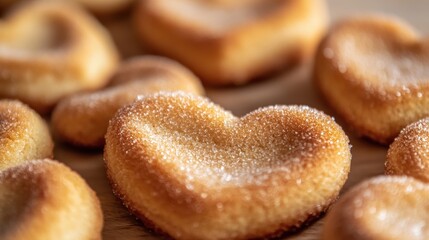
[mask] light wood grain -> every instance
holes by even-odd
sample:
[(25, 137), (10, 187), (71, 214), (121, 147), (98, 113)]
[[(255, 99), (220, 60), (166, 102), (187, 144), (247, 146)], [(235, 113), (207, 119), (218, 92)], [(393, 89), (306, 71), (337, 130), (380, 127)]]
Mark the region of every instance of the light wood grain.
[[(266, 81), (254, 83), (240, 88), (214, 89), (207, 89), (207, 95), (215, 102), (239, 116), (243, 115), (259, 107), (276, 104), (290, 104), (307, 105), (322, 110), (331, 115), (333, 114), (320, 97), (314, 87), (311, 80), (311, 63), (284, 72)], [(56, 147), (55, 155), (57, 159), (64, 162), (83, 176), (97, 193), (101, 201), (104, 212), (105, 222), (103, 233), (103, 237), (108, 240), (117, 239), (159, 239), (156, 235), (152, 234), (133, 217), (127, 211), (113, 195), (106, 177), (101, 152), (85, 152), (62, 145)], [(363, 0), (330, 0), (329, 5), (333, 20), (354, 14), (380, 12), (397, 15), (410, 23), (423, 32), (429, 29), (428, 13), (429, 7), (429, 2), (421, 0)], [(350, 187), (367, 178), (378, 175), (383, 173), (384, 164), (387, 148), (365, 140), (359, 139), (345, 127), (353, 146), (352, 151), (353, 155), (351, 173), (343, 191), (347, 191)], [(115, 36), (115, 38), (120, 44), (125, 57), (136, 55), (141, 49), (134, 41), (129, 40), (134, 38), (128, 23), (128, 18), (123, 18), (120, 23), (113, 21), (106, 21), (106, 23)], [(299, 233), (287, 238), (289, 239), (318, 239), (320, 230), (323, 225), (323, 218), (311, 226)], [(341, 120), (337, 121), (342, 124)]]

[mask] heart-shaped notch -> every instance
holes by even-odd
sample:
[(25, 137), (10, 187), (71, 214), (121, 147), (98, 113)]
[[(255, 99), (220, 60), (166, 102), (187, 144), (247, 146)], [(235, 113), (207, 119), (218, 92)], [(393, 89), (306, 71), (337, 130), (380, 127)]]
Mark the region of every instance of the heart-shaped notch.
[(421, 39), (413, 29), (399, 20), (391, 17), (379, 16), (364, 16), (345, 20), (334, 27), (320, 46), (316, 59), (315, 68), (315, 78), (318, 86), (330, 105), (359, 133), (381, 143), (389, 143), (399, 134), (400, 130), (409, 124), (429, 115), (429, 46), (426, 40)]
[(307, 107), (288, 106), (267, 107), (238, 118), (202, 97), (180, 93), (164, 93), (143, 98), (120, 110), (111, 121), (106, 135), (105, 158), (108, 174), (115, 192), (129, 209), (142, 219), (151, 222), (160, 230), (175, 238), (182, 239), (237, 239), (262, 237), (283, 232), (300, 226), (307, 220), (320, 214), (335, 200), (348, 175), (351, 156), (347, 137), (339, 126), (329, 116)]

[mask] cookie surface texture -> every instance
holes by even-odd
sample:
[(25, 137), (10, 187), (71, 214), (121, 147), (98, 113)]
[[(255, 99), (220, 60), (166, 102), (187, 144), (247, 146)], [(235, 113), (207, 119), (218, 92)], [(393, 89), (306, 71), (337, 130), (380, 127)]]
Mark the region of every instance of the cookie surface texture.
[(333, 119), (318, 111), (307, 107), (291, 106), (280, 106), (263, 108), (238, 118), (202, 97), (181, 93), (164, 93), (144, 98), (120, 110), (111, 121), (106, 135), (105, 158), (108, 174), (115, 193), (133, 213), (159, 230), (177, 239), (241, 239), (273, 236), (299, 227), (309, 219), (320, 215), (337, 197), (348, 175), (351, 157), (347, 137)]

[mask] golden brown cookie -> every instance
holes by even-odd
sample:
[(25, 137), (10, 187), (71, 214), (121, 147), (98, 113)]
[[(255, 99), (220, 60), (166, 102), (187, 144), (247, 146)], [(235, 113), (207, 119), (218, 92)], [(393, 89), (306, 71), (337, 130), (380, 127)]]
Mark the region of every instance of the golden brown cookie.
[(390, 146), (389, 149), (385, 166), (386, 170), (386, 174), (393, 175), (405, 175), (413, 177), (425, 182), (429, 182), (429, 144), (428, 146), (429, 138), (429, 118), (425, 118), (404, 128), (399, 135)]
[(429, 230), (426, 226), (429, 219), (428, 209), (429, 187), (428, 185), (413, 178), (408, 177), (390, 176), (383, 176), (368, 180), (351, 189), (335, 203), (327, 215), (322, 233), (321, 240), (371, 240), (375, 239), (392, 240), (399, 240), (401, 239), (414, 240), (429, 239)]
[(145, 56), (126, 61), (118, 70), (112, 78), (110, 87), (97, 92), (75, 95), (61, 101), (55, 109), (52, 116), (52, 125), (56, 134), (67, 142), (80, 146), (87, 147), (102, 147), (104, 144), (104, 136), (107, 130), (108, 122), (119, 108), (132, 102), (139, 96), (140, 97), (162, 91), (183, 91), (202, 95), (204, 91), (198, 79), (188, 70), (181, 65), (171, 60), (165, 58), (152, 56)]
[(51, 240), (64, 239), (73, 240), (77, 239), (86, 240), (101, 239), (101, 233), (103, 222), (103, 218), (100, 204), (95, 194), (80, 176), (61, 163), (50, 160), (31, 160), (20, 165), (0, 171), (0, 239), (9, 240)]
[(17, 165), (25, 161), (35, 159), (53, 157), (53, 143), (46, 123), (35, 111), (18, 101), (12, 100), (0, 100), (0, 170)]
[(104, 155), (108, 175), (115, 193), (136, 216), (175, 239), (248, 239), (276, 235), (299, 227), (308, 220), (321, 214), (337, 197), (348, 175), (351, 156), (347, 137), (333, 119), (316, 110), (301, 106), (280, 106), (261, 108), (239, 119), (203, 97), (181, 93), (164, 93), (146, 97), (120, 109), (109, 124)]
[(157, 52), (178, 60), (187, 66), (201, 78), (203, 82), (212, 85), (236, 85), (243, 84), (258, 77), (286, 67), (312, 56), (314, 50), (325, 30), (327, 25), (327, 12), (324, 0), (253, 0), (235, 1), (213, 0), (140, 0), (135, 10), (134, 20), (136, 29), (144, 43)]
[(349, 124), (358, 133), (384, 144), (390, 143), (399, 133), (401, 129), (409, 124), (429, 115), (429, 45), (409, 26), (398, 19), (391, 17), (374, 15), (349, 18), (335, 25), (320, 46), (317, 55), (315, 65), (315, 80), (321, 92), (329, 103)]
[(7, 17), (4, 21), (0, 22), (0, 98), (16, 98), (26, 103), (39, 112), (46, 113), (63, 97), (76, 92), (100, 88), (106, 84), (108, 79), (116, 67), (118, 60), (117, 52), (110, 37), (103, 27), (94, 19), (79, 8), (63, 2), (49, 2), (39, 1), (22, 6)]

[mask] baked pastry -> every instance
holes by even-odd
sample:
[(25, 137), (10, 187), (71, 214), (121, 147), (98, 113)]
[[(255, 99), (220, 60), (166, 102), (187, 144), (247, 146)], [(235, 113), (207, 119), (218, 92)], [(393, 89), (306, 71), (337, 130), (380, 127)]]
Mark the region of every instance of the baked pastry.
[(103, 222), (103, 218), (100, 204), (95, 194), (80, 176), (61, 163), (50, 160), (32, 160), (0, 172), (0, 238), (7, 240), (20, 240), (31, 239), (36, 240), (77, 239), (86, 240), (101, 239), (101, 233)]
[(11, 100), (0, 100), (0, 170), (9, 167), (16, 165), (28, 160), (52, 157), (53, 155), (53, 143), (47, 125), (44, 121), (38, 114), (28, 107), (20, 102)]
[(341, 197), (337, 203), (335, 203), (327, 215), (322, 233), (322, 240), (347, 240), (351, 239), (358, 240), (382, 239), (387, 240), (407, 239), (411, 240), (424, 239), (429, 239), (429, 231), (425, 224), (429, 221), (427, 211), (429, 204), (427, 200), (429, 196), (429, 187), (428, 185), (413, 178), (402, 176), (383, 176), (368, 180), (356, 186)]
[(315, 63), (315, 77), (316, 83), (329, 104), (361, 135), (368, 137), (375, 141), (386, 144), (391, 142), (399, 134), (400, 130), (409, 124), (429, 115), (429, 67), (429, 48), (426, 42), (422, 41), (413, 29), (398, 19), (391, 17), (374, 15), (349, 18), (337, 24), (330, 32), (319, 48)]
[(97, 92), (74, 95), (60, 102), (53, 112), (52, 119), (52, 125), (55, 132), (60, 137), (68, 142), (79, 146), (88, 147), (102, 147), (104, 144), (104, 136), (107, 130), (108, 123), (118, 109), (123, 106), (132, 103), (138, 96), (141, 97), (161, 91), (184, 91), (196, 94), (203, 94), (204, 91), (198, 79), (188, 70), (181, 65), (171, 60), (165, 58), (152, 56), (146, 56), (129, 60), (123, 64), (112, 78), (110, 87)]
[(140, 0), (135, 10), (134, 19), (136, 29), (143, 42), (157, 52), (178, 60), (187, 66), (201, 78), (205, 84), (220, 85), (243, 84), (251, 80), (311, 57), (320, 39), (325, 32), (328, 20), (325, 0), (246, 0), (242, 1), (206, 0)]
[(408, 126), (401, 131), (399, 135), (390, 146), (389, 149), (385, 166), (386, 170), (386, 174), (393, 175), (405, 175), (413, 177), (425, 182), (429, 182), (429, 148), (428, 144), (429, 138), (429, 118), (425, 118)]
[(63, 2), (41, 2), (28, 3), (12, 13), (0, 27), (0, 66), (2, 70), (0, 76), (0, 98), (15, 98), (19, 99), (41, 113), (46, 113), (64, 96), (80, 91), (100, 88), (106, 84), (110, 76), (117, 66), (118, 58), (116, 50), (110, 37), (103, 27), (94, 19), (78, 8)]
[(300, 227), (310, 219), (319, 216), (337, 197), (348, 175), (351, 156), (347, 137), (333, 119), (316, 110), (301, 106), (279, 106), (260, 109), (240, 118), (235, 117), (218, 106), (199, 96), (175, 92), (152, 95), (139, 100), (119, 110), (110, 122), (106, 137), (104, 157), (108, 176), (114, 191), (128, 209), (145, 222), (172, 237), (178, 239), (250, 239), (276, 235)]
[(0, 107), (0, 159), (0, 239), (12, 239), (16, 240), (23, 239), (41, 239), (45, 240), (54, 239), (101, 239), (101, 232), (103, 219), (100, 205), (95, 194), (78, 175), (62, 164), (49, 160), (32, 160), (38, 158), (53, 157), (53, 143), (50, 136), (48, 127), (42, 118), (34, 111), (18, 101), (12, 100), (0, 100)]

